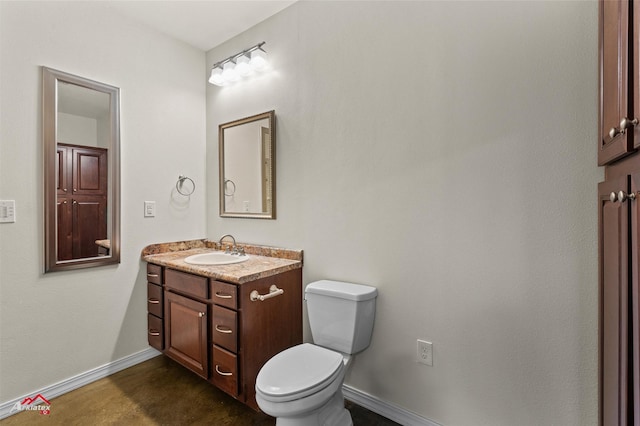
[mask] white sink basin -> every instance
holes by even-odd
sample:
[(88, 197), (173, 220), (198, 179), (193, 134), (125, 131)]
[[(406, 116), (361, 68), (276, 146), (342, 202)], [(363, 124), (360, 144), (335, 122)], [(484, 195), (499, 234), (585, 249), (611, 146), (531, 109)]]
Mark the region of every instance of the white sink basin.
[(184, 261), (189, 264), (200, 265), (222, 265), (238, 263), (243, 262), (249, 259), (249, 255), (243, 255), (243, 256), (225, 253), (223, 252), (212, 252), (208, 253), (205, 253), (194, 255), (187, 257)]

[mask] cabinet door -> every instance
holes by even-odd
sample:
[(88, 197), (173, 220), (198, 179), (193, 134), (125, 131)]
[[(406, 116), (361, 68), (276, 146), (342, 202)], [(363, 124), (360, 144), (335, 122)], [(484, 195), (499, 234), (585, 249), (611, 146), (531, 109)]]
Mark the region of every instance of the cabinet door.
[(107, 150), (99, 148), (88, 148), (77, 147), (73, 149), (73, 195), (96, 195), (105, 196), (107, 192)]
[(207, 305), (171, 292), (165, 291), (165, 354), (206, 379), (209, 375), (207, 339), (208, 334), (207, 321)]
[(611, 193), (628, 190), (627, 176), (599, 183), (599, 246), (600, 268), (600, 341), (601, 366), (600, 377), (602, 401), (601, 425), (628, 425), (629, 410), (628, 379), (629, 372), (628, 345), (629, 336), (628, 332), (629, 278), (628, 270), (629, 242), (629, 203), (610, 199)]
[(96, 243), (96, 240), (102, 240), (107, 238), (106, 210), (107, 208), (105, 197), (74, 197), (72, 205), (73, 217), (73, 228), (72, 232), (73, 236), (73, 258), (81, 258), (94, 257), (98, 256), (99, 247)]
[(64, 197), (57, 197), (57, 204), (56, 216), (57, 228), (57, 261), (69, 260), (73, 258), (73, 254), (72, 215), (72, 211), (71, 207), (73, 199)]
[(630, 203), (631, 223), (630, 242), (631, 252), (631, 320), (632, 342), (632, 362), (629, 364), (633, 371), (633, 399), (634, 425), (640, 425), (640, 173), (631, 174), (631, 191), (635, 196), (636, 199)]
[(600, 78), (599, 138), (598, 165), (605, 165), (624, 156), (633, 150), (633, 137), (634, 131), (621, 131), (620, 124), (623, 118), (633, 118), (628, 101), (628, 96), (631, 91), (629, 76), (629, 42), (630, 2), (625, 0), (617, 1), (599, 0), (599, 21)]
[(70, 169), (69, 165), (71, 164), (71, 149), (68, 149), (66, 146), (58, 144), (56, 152), (57, 153), (56, 164), (56, 177), (57, 195), (62, 196), (71, 195), (69, 189), (71, 185)]

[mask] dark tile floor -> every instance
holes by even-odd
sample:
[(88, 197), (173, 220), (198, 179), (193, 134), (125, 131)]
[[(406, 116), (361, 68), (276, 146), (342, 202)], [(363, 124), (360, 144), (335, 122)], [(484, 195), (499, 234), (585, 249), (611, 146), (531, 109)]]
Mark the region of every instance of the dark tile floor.
[[(198, 425), (235, 426), (240, 425), (273, 426), (276, 420), (264, 414), (255, 412), (181, 366), (163, 356), (159, 356), (51, 400), (50, 415), (42, 415), (35, 411), (24, 411), (0, 421), (2, 425), (131, 425)], [(389, 426), (398, 424), (347, 401), (347, 407), (351, 412), (355, 426)]]

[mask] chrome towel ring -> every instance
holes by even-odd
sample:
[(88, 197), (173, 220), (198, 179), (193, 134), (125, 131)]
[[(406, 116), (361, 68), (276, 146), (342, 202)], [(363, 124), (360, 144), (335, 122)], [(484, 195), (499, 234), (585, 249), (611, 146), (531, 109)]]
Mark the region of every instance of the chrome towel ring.
[(195, 190), (195, 185), (194, 181), (190, 178), (186, 176), (180, 175), (176, 184), (176, 190), (182, 195), (186, 196), (190, 196)]

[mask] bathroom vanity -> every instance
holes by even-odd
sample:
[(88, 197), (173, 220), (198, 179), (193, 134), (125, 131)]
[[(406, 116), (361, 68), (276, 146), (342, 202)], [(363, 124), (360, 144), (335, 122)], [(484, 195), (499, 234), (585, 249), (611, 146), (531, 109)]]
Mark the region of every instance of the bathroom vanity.
[(150, 245), (143, 250), (142, 257), (147, 263), (148, 314), (148, 341), (150, 345), (227, 393), (256, 410), (255, 381), (260, 368), (275, 354), (302, 342), (302, 251), (281, 249), (239, 243), (250, 258), (242, 263), (215, 265), (195, 265), (184, 262), (187, 257), (222, 249), (219, 243), (206, 240), (194, 240), (184, 242)]

